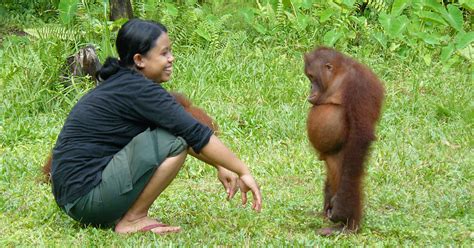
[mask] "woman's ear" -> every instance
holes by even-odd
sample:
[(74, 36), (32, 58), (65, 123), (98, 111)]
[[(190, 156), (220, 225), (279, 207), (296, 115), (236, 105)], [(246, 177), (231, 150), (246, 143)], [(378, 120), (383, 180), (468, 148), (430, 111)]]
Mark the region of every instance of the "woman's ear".
[(134, 63), (136, 68), (141, 69), (145, 68), (144, 67), (144, 63), (142, 54), (138, 54), (138, 53), (133, 56)]

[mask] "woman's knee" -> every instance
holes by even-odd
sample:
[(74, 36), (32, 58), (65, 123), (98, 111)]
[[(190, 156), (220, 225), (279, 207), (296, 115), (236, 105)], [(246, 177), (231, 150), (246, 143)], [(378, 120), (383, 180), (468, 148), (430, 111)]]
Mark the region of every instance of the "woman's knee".
[(157, 171), (154, 172), (156, 173), (161, 173), (166, 171), (170, 172), (175, 171), (179, 171), (183, 165), (187, 156), (187, 151), (185, 150), (179, 153), (168, 157), (160, 164), (159, 165)]
[(166, 158), (171, 160), (173, 160), (169, 162), (172, 163), (172, 164), (180, 169), (183, 165), (185, 161), (188, 154), (187, 150), (185, 149), (178, 154), (174, 156)]

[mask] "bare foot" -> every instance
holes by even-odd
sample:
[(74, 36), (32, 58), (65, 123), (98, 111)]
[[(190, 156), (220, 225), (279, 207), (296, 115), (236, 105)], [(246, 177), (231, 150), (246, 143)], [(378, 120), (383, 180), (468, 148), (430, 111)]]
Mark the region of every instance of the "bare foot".
[(152, 219), (147, 216), (134, 220), (130, 221), (132, 220), (122, 219), (120, 220), (115, 227), (115, 232), (123, 234), (134, 233), (136, 232), (149, 231), (159, 234), (174, 232), (178, 232), (182, 229), (178, 226), (171, 226), (161, 223), (154, 219)]
[(177, 233), (181, 231), (181, 228), (178, 226), (171, 226), (164, 224), (162, 224), (156, 227), (151, 229), (152, 232), (158, 234), (176, 233)]

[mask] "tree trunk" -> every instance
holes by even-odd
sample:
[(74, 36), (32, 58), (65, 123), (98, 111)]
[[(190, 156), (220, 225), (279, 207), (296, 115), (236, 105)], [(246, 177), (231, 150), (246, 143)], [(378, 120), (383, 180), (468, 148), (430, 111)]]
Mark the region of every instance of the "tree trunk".
[(130, 19), (133, 18), (133, 14), (131, 2), (128, 0), (109, 0), (110, 6), (110, 20), (114, 21), (115, 20), (122, 18)]
[(69, 76), (89, 76), (95, 81), (97, 86), (98, 82), (96, 76), (97, 71), (100, 70), (101, 66), (102, 66), (100, 62), (95, 49), (91, 44), (79, 50), (76, 54), (75, 54), (68, 57), (66, 61), (66, 67), (64, 71), (62, 76), (64, 85), (66, 86), (70, 86)]

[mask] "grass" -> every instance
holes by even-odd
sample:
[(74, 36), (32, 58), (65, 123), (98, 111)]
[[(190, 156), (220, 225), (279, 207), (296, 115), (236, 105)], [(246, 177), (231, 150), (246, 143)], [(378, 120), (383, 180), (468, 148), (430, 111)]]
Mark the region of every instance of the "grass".
[(0, 246), (154, 246), (158, 244), (165, 246), (442, 246), (472, 246), (474, 237), (473, 184), (474, 180), (473, 153), (473, 98), (472, 77), (466, 69), (472, 64), (460, 62), (448, 68), (436, 63), (429, 65), (387, 54), (372, 54), (370, 46), (354, 48), (347, 52), (370, 66), (384, 82), (386, 89), (385, 105), (377, 133), (378, 141), (373, 144), (365, 181), (365, 215), (361, 232), (356, 235), (340, 235), (327, 238), (317, 236), (314, 230), (329, 224), (315, 214), (322, 207), (322, 185), (325, 175), (324, 166), (317, 158), (306, 138), (305, 123), (309, 106), (305, 99), (310, 86), (302, 71), (302, 52), (312, 48), (274, 47), (229, 41), (221, 51), (175, 47), (176, 62), (173, 78), (165, 87), (185, 93), (199, 106), (207, 110), (220, 124), (222, 140), (248, 164), (261, 186), (264, 203), (263, 213), (258, 214), (239, 205), (239, 195), (228, 203), (212, 168), (191, 158), (172, 184), (153, 205), (151, 213), (167, 222), (181, 226), (185, 231), (175, 235), (158, 236), (147, 233), (127, 236), (116, 235), (109, 229), (83, 227), (61, 212), (54, 202), (49, 185), (39, 183), (40, 169), (70, 109), (77, 99), (94, 85), (86, 79), (76, 78), (72, 87), (63, 89), (57, 79), (60, 73), (59, 63), (70, 49), (59, 41), (31, 40), (22, 36), (5, 36), (0, 47), (1, 118), (0, 203)]

